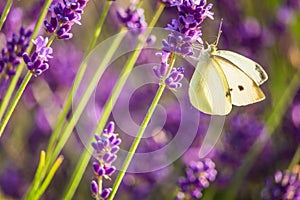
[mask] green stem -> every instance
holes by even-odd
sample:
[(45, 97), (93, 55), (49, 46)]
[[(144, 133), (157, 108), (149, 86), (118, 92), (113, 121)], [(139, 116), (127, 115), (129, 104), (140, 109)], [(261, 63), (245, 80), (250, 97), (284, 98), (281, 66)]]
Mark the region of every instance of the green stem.
[[(104, 128), (105, 124), (106, 124), (112, 109), (119, 95), (119, 89), (120, 91), (123, 87), (123, 86), (127, 79), (126, 77), (125, 77), (127, 73), (127, 77), (135, 63), (137, 58), (140, 53), (140, 51), (135, 51), (132, 55), (129, 60), (125, 66), (120, 79), (114, 88), (111, 95), (108, 99), (104, 107), (103, 108), (102, 114), (97, 126), (94, 132), (97, 133), (101, 133)], [(92, 149), (91, 145), (89, 145), (80, 158), (68, 186), (67, 187), (65, 195), (64, 194), (64, 199), (71, 199), (73, 196), (75, 191), (78, 186), (81, 179), (85, 171), (91, 156), (90, 151), (91, 153), (93, 149)], [(164, 9), (164, 4), (160, 4), (160, 5), (155, 14), (152, 20), (149, 25), (149, 27), (154, 27), (156, 23)]]
[(40, 175), (34, 180), (31, 192), (35, 192), (39, 187), (49, 169), (50, 165), (51, 167), (52, 162), (50, 162), (52, 158), (51, 156), (54, 150), (55, 145), (59, 139), (59, 134), (62, 129), (68, 112), (72, 104), (73, 91), (77, 90), (80, 83), (87, 67), (87, 60), (88, 56), (94, 48), (102, 30), (103, 25), (107, 15), (112, 2), (107, 0), (103, 10), (97, 25), (92, 39), (86, 52), (85, 53), (84, 58), (80, 66), (72, 88), (69, 92), (67, 99), (64, 105), (63, 109), (58, 118), (57, 122), (50, 139), (47, 150), (47, 154), (46, 165), (44, 169)]
[(112, 3), (111, 1), (106, 1), (106, 3), (99, 20), (95, 30), (94, 35), (84, 56), (84, 60), (82, 62), (80, 66), (72, 88), (67, 96), (68, 96), (63, 108), (63, 109), (58, 118), (57, 123), (53, 132), (51, 136), (47, 151), (47, 155), (50, 155), (54, 149), (54, 146), (59, 139), (59, 134), (62, 129), (65, 120), (70, 108), (72, 104), (72, 96), (73, 98), (72, 92), (77, 90), (79, 85), (86, 70), (87, 66), (87, 60), (88, 56), (94, 48), (102, 30), (103, 25), (107, 15), (110, 7)]
[[(25, 77), (16, 93), (16, 94), (13, 99), (0, 125), (0, 138), (3, 133), (14, 110), (26, 88), (26, 87), (32, 76), (31, 72), (29, 71), (28, 71)], [(50, 46), (54, 40), (55, 39), (55, 35), (53, 34), (49, 40), (47, 44), (47, 46)]]
[[(41, 151), (40, 155), (40, 159), (37, 170), (36, 171), (36, 177), (35, 175), (34, 180), (36, 180), (36, 179), (42, 171), (45, 165), (46, 154), (45, 151)], [(25, 196), (24, 200), (25, 198), (25, 200), (29, 199), (31, 199), (26, 197), (30, 197), (31, 194), (30, 193), (31, 189), (30, 189)]]
[(47, 176), (43, 182), (43, 183), (36, 192), (32, 198), (29, 199), (31, 200), (36, 200), (40, 199), (40, 198), (47, 188), (52, 180), (56, 172), (61, 165), (63, 161), (64, 157), (63, 156), (59, 156), (58, 158), (49, 171), (49, 174), (48, 172)]
[[(111, 193), (108, 199), (109, 200), (113, 200), (114, 197), (119, 187), (124, 176), (133, 157), (136, 151), (144, 132), (148, 124), (161, 97), (166, 86), (164, 80), (162, 80), (160, 85), (152, 102), (148, 110), (139, 130), (136, 137), (133, 142), (129, 150), (127, 157), (126, 157), (124, 162), (116, 179)], [(165, 77), (168, 77), (173, 66), (174, 66), (175, 60), (175, 56), (173, 56), (172, 59), (168, 72)]]
[[(68, 199), (66, 200), (72, 199), (77, 188), (84, 173), (89, 162), (90, 158), (90, 152), (92, 152), (92, 149), (89, 145), (89, 149), (85, 150), (85, 151), (77, 163), (78, 163), (70, 181), (64, 194), (62, 199)], [(75, 173), (76, 172), (78, 173)]]
[[(14, 91), (20, 76), (21, 76), (24, 66), (24, 62), (20, 62), (22, 63), (18, 66), (16, 73), (12, 79), (10, 84), (1, 103), (0, 108), (0, 121), (1, 121), (12, 95)], [(52, 3), (52, 0), (47, 0), (44, 5), (41, 12), (40, 16), (33, 31), (33, 33), (31, 37), (31, 39), (36, 38), (37, 35), (47, 13), (51, 3)], [(30, 43), (28, 48), (26, 52), (29, 54), (33, 46), (33, 43)], [(0, 137), (2, 136), (4, 128), (6, 127), (4, 127), (0, 129), (3, 129), (0, 133)], [(18, 103), (17, 101), (14, 103)], [(28, 79), (28, 81), (27, 84), (29, 81)]]
[[(102, 115), (100, 119), (94, 132), (100, 134), (104, 128), (106, 123), (115, 104), (121, 92), (121, 91), (125, 84), (136, 61), (140, 54), (141, 50), (144, 45), (144, 42), (140, 42), (137, 46), (136, 49), (125, 65), (125, 66), (118, 81), (113, 89), (111, 94), (104, 106), (103, 109)], [(148, 27), (152, 27), (156, 24), (159, 17), (163, 11), (164, 7), (164, 4), (161, 4), (158, 9)], [(145, 35), (144, 37), (147, 38), (150, 34), (149, 30)]]
[(12, 6), (13, 2), (13, 0), (7, 0), (7, 2), (1, 16), (0, 21), (0, 30), (1, 30), (5, 21)]
[[(95, 74), (86, 89), (71, 118), (69, 122), (66, 126), (63, 133), (54, 150), (49, 161), (50, 164), (60, 152), (64, 145), (67, 141), (75, 126), (89, 99), (92, 93), (98, 82), (99, 77), (101, 77), (105, 69), (105, 67), (110, 61), (115, 51), (119, 45), (123, 38), (124, 37), (117, 37), (112, 44), (109, 49), (103, 60), (97, 69), (96, 73)], [(74, 194), (77, 187), (78, 186), (75, 187), (72, 184), (65, 195), (66, 195), (64, 199), (72, 199), (73, 194)]]
[(101, 77), (104, 72), (105, 68), (110, 61), (111, 57), (112, 57), (115, 50), (119, 45), (122, 40), (123, 37), (118, 37), (114, 42), (107, 53), (108, 56), (105, 57), (101, 63), (86, 89), (71, 118), (69, 122), (66, 126), (53, 152), (49, 161), (49, 163), (52, 163), (58, 155), (67, 141), (70, 136), (86, 105), (96, 86), (97, 86), (99, 77)]
[(300, 147), (299, 145), (293, 157), (291, 162), (290, 163), (289, 167), (288, 168), (289, 171), (292, 171), (294, 166), (298, 164), (299, 164), (300, 158)]
[(10, 118), (10, 117), (14, 110), (18, 102), (26, 88), (27, 85), (32, 76), (31, 72), (29, 71), (28, 71), (18, 90), (15, 96), (6, 113), (6, 114), (3, 119), (0, 126), (0, 138), (2, 134), (3, 133), (6, 126)]
[(238, 170), (225, 195), (225, 199), (235, 199), (238, 192), (239, 187), (241, 186), (244, 179), (250, 170), (255, 161), (259, 155), (262, 151), (265, 145), (268, 141), (270, 137), (275, 131), (279, 125), (284, 114), (291, 103), (297, 89), (299, 87), (300, 73), (298, 70), (294, 75), (290, 83), (286, 88), (281, 97), (273, 109), (266, 122), (267, 132), (269, 133), (268, 137), (262, 138), (258, 138), (255, 142), (246, 156), (241, 167)]
[(100, 200), (101, 198), (102, 189), (103, 177), (102, 176), (98, 178), (98, 191), (99, 189), (97, 196), (96, 195), (96, 200)]

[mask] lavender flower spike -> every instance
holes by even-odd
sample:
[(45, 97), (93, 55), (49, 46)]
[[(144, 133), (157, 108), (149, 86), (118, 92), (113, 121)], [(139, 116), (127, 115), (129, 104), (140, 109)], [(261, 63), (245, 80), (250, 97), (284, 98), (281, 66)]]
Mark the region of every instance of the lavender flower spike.
[[(169, 88), (176, 89), (182, 87), (182, 85), (180, 82), (184, 77), (183, 72), (184, 74), (184, 68), (182, 67), (178, 67), (180, 68), (173, 68), (171, 72), (168, 77), (164, 80), (166, 84)], [(153, 70), (155, 74), (158, 78), (162, 79), (166, 76), (169, 66), (168, 59), (171, 54), (171, 53), (164, 51), (162, 51), (162, 54), (156, 54), (162, 57), (162, 59), (161, 66), (155, 66), (154, 65)]]
[(11, 76), (15, 75), (16, 71), (16, 68), (20, 63), (21, 58), (24, 53), (29, 45), (30, 39), (30, 37), (32, 33), (32, 31), (26, 31), (22, 26), (21, 28), (18, 35), (14, 33), (11, 39), (6, 42), (6, 47), (5, 47), (1, 50), (0, 59), (0, 73), (5, 72), (7, 76)]
[(276, 200), (299, 200), (300, 198), (300, 166), (295, 166), (294, 170), (292, 172), (288, 171), (283, 172), (281, 171), (277, 171), (274, 176), (266, 181), (266, 185), (261, 194), (262, 198), (262, 200), (271, 200), (269, 199)]
[[(121, 142), (121, 139), (116, 136), (118, 136), (115, 132), (114, 134), (115, 128), (115, 124), (111, 121), (104, 130), (102, 135), (95, 135), (95, 137), (96, 141), (92, 143), (92, 145), (95, 151), (96, 155), (97, 162), (93, 162), (93, 164), (94, 176), (96, 180), (99, 179), (105, 178), (106, 179), (110, 179), (110, 176), (114, 173), (116, 169), (112, 164), (116, 159), (118, 155), (116, 155), (120, 148), (119, 146)], [(107, 199), (112, 189), (110, 188), (103, 189), (102, 191), (98, 191), (98, 188), (103, 188), (98, 186), (96, 187), (94, 183), (97, 181), (93, 180), (91, 184), (91, 190), (94, 197), (98, 196), (99, 195), (101, 196), (101, 200)], [(97, 191), (96, 195), (95, 191)]]
[(165, 81), (165, 82), (168, 86), (170, 88), (174, 88), (174, 89), (182, 87), (182, 84), (179, 82), (184, 78), (183, 71), (184, 73), (184, 68), (182, 67), (180, 67), (176, 69), (174, 68), (173, 68), (169, 76)]
[(133, 0), (131, 0), (131, 2), (129, 6), (126, 10), (121, 8), (117, 10), (117, 15), (121, 23), (123, 23), (125, 27), (126, 27), (130, 30), (133, 31), (133, 34), (138, 35), (144, 33), (148, 25), (147, 24), (145, 20), (144, 11), (144, 9), (140, 8), (136, 8), (137, 1)]
[(58, 2), (52, 5), (49, 9), (49, 12), (50, 10), (52, 16), (49, 20), (45, 20), (44, 23), (45, 28), (48, 33), (55, 33), (57, 38), (60, 39), (69, 39), (73, 37), (73, 34), (68, 32), (70, 31), (72, 26), (75, 24), (81, 25), (80, 21), (81, 19), (81, 14), (83, 14), (83, 10), (86, 5), (88, 1), (89, 0), (64, 0), (63, 3)]
[(179, 88), (183, 85), (179, 82), (183, 79), (183, 66), (177, 69), (173, 69), (168, 77), (165, 77), (168, 70), (170, 66), (168, 62), (170, 57), (172, 57), (172, 54), (176, 54), (184, 57), (193, 55), (193, 48), (192, 44), (197, 41), (201, 44), (204, 44), (201, 38), (202, 34), (201, 27), (202, 22), (207, 18), (213, 19), (214, 13), (210, 11), (212, 7), (212, 4), (207, 4), (206, 0), (162, 0), (163, 3), (167, 3), (171, 6), (176, 6), (179, 13), (178, 19), (173, 19), (166, 29), (171, 31), (167, 39), (162, 41), (163, 46), (161, 55), (162, 59), (161, 66), (154, 66), (153, 69), (156, 76), (166, 83), (169, 88)]
[(31, 72), (32, 74), (36, 76), (40, 75), (49, 68), (48, 59), (52, 58), (51, 54), (52, 54), (53, 51), (51, 47), (47, 47), (48, 39), (49, 38), (44, 38), (41, 36), (40, 36), (35, 40), (32, 42), (36, 45), (35, 52), (30, 56), (26, 53), (23, 54), (23, 59), (28, 68)]
[(184, 177), (179, 178), (179, 182), (180, 190), (177, 195), (175, 199), (176, 200), (198, 199), (202, 197), (202, 190), (208, 187), (210, 183), (211, 182), (215, 180), (217, 173), (216, 169), (215, 168), (215, 164), (211, 159), (207, 158), (202, 161), (192, 162), (191, 162), (186, 170), (186, 176)]

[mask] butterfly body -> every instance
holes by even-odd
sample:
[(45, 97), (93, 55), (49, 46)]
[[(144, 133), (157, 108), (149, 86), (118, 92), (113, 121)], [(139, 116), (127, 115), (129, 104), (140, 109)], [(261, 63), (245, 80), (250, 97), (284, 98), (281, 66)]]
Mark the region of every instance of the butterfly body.
[(233, 105), (242, 106), (258, 102), (266, 98), (259, 86), (269, 78), (266, 73), (260, 65), (248, 58), (233, 52), (225, 50), (217, 50), (216, 45), (209, 45), (207, 49), (202, 50), (198, 63), (190, 83), (189, 92), (190, 100), (193, 106), (204, 113), (218, 115), (227, 115), (231, 110)]

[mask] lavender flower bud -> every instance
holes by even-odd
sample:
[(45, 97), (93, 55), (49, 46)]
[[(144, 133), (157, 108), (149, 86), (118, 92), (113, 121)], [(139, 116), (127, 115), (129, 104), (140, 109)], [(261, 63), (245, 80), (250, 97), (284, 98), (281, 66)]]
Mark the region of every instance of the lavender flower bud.
[(112, 190), (111, 188), (107, 188), (103, 190), (101, 194), (101, 196), (103, 199), (107, 199), (109, 196)]
[(169, 76), (165, 81), (165, 83), (169, 86), (167, 87), (174, 88), (179, 88), (183, 85), (180, 82), (183, 78), (184, 77), (183, 72), (184, 72), (183, 67), (181, 67), (177, 68), (178, 69), (173, 68)]
[(91, 183), (91, 191), (93, 196), (96, 196), (98, 193), (98, 185), (96, 181), (94, 179)]

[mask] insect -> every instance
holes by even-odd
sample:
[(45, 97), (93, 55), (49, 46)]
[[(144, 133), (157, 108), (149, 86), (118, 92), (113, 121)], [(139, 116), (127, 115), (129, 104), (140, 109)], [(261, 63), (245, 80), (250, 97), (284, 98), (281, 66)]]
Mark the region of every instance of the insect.
[(205, 49), (201, 51), (201, 52), (197, 66), (190, 82), (189, 91), (189, 97), (192, 105), (197, 109), (204, 113), (214, 115), (227, 115), (232, 110), (232, 105), (239, 106), (243, 106), (255, 103), (264, 100), (265, 96), (259, 86), (265, 82), (268, 78), (268, 75), (260, 65), (254, 61), (246, 57), (234, 52), (225, 50), (217, 50), (217, 46), (221, 31), (222, 22), (221, 22), (217, 39), (215, 43), (210, 45)]

